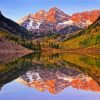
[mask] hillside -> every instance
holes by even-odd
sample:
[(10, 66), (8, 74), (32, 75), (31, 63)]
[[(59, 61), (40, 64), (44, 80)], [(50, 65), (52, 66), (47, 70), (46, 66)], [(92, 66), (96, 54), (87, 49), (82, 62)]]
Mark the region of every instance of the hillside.
[(64, 42), (64, 47), (65, 45), (66, 49), (70, 49), (83, 48), (94, 47), (98, 47), (99, 49), (100, 45), (100, 16), (95, 22), (86, 29), (85, 29), (70, 37)]
[(12, 33), (13, 34), (21, 37), (27, 39), (31, 38), (31, 36), (28, 31), (24, 28), (20, 26), (15, 22), (3, 16), (1, 12), (0, 13), (0, 29), (4, 29)]
[(29, 50), (25, 48), (27, 48), (31, 49), (31, 34), (24, 28), (18, 25), (18, 24), (11, 20), (3, 16), (1, 12), (0, 13), (0, 50), (12, 50), (19, 51), (26, 50), (24, 51)]
[[(17, 44), (10, 41), (5, 40), (7, 39), (1, 39), (0, 37), (0, 54), (4, 54), (2, 55), (7, 54), (8, 54), (8, 53), (12, 55), (12, 57), (15, 57), (13, 55), (19, 53), (24, 53), (21, 55), (31, 53), (33, 51), (22, 46)], [(0, 57), (0, 58), (4, 59), (4, 55), (3, 57)]]

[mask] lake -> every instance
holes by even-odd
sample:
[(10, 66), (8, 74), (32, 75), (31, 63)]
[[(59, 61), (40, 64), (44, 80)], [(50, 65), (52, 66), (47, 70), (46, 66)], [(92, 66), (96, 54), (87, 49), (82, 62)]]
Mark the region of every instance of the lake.
[(64, 53), (45, 53), (35, 52), (35, 53), (24, 56), (13, 56), (9, 55), (5, 56), (5, 60), (3, 57), (0, 57), (0, 100), (99, 100), (100, 98), (100, 55), (83, 55)]

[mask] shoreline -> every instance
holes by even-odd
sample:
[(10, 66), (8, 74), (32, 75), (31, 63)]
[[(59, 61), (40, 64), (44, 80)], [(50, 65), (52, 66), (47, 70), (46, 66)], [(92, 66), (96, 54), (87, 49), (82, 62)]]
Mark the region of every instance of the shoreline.
[[(47, 50), (47, 49), (46, 50), (45, 49), (42, 51), (42, 53), (75, 53), (75, 54), (91, 54), (91, 55), (100, 55), (100, 48), (96, 48), (96, 47), (89, 47), (89, 48), (76, 48), (76, 49), (74, 49), (72, 48), (72, 49), (63, 49), (63, 50), (60, 50), (60, 49), (49, 49)], [(50, 50), (50, 51), (49, 51)]]
[(20, 50), (22, 51), (10, 50), (0, 50), (0, 63), (1, 61), (0, 65), (2, 63), (7, 63), (13, 60), (14, 59), (20, 58), (24, 56), (32, 53), (34, 51), (30, 50), (22, 50), (24, 51)]
[(57, 49), (52, 48), (54, 49), (50, 48), (46, 49), (48, 48), (41, 50), (43, 51), (34, 51), (29, 49), (25, 50), (24, 49), (22, 50), (4, 50), (0, 49), (0, 54), (17, 54), (26, 55), (30, 54), (34, 52), (40, 52), (45, 54), (48, 53), (46, 54), (50, 53), (48, 54), (55, 53), (70, 53), (83, 54), (100, 54), (100, 48), (92, 47), (88, 47), (90, 48), (83, 48), (69, 49), (62, 49), (64, 50), (58, 49)]

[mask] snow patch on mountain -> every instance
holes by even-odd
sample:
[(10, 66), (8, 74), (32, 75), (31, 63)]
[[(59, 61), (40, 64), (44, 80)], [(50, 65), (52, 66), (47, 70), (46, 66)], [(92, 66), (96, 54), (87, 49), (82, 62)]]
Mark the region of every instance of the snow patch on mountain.
[(56, 27), (57, 31), (59, 31), (67, 26), (75, 25), (73, 24), (75, 23), (71, 20), (67, 21), (65, 21), (61, 23), (58, 23)]
[(72, 20), (68, 20), (70, 21), (66, 21), (62, 23), (58, 23), (60, 24), (71, 25), (74, 23)]
[(27, 26), (28, 31), (29, 30), (34, 29), (39, 29), (39, 28), (41, 24), (41, 22), (36, 22), (31, 19), (30, 20), (30, 21)]
[[(30, 31), (38, 33), (38, 32), (43, 33), (49, 33), (53, 31), (51, 30), (56, 30), (58, 32), (63, 29), (65, 30), (62, 32), (71, 32), (75, 31), (72, 29), (75, 29), (77, 26), (77, 29), (85, 28), (92, 24), (98, 17), (99, 15), (100, 17), (100, 10), (87, 11), (79, 13), (76, 13), (72, 15), (71, 16), (65, 13), (59, 9), (55, 7), (52, 8), (46, 12), (45, 10), (41, 10), (37, 12), (34, 14), (30, 14), (21, 19), (22, 20), (17, 21), (20, 25), (24, 27)], [(69, 28), (66, 28), (67, 27)], [(71, 31), (68, 31), (69, 30)]]

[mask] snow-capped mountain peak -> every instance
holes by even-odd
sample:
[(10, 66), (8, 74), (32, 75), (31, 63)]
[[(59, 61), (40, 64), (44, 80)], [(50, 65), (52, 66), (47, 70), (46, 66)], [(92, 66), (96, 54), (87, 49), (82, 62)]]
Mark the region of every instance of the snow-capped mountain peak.
[[(70, 25), (72, 27), (70, 31), (62, 31), (65, 32), (70, 32), (68, 33), (76, 31), (81, 28), (85, 28), (92, 24), (100, 15), (100, 10), (87, 11), (79, 13), (76, 13), (71, 16), (65, 13), (61, 10), (58, 8), (54, 7), (50, 9), (46, 12), (45, 10), (40, 10), (34, 14), (30, 14), (21, 19), (22, 20), (20, 20), (16, 22), (20, 24), (20, 25), (24, 27), (30, 31), (34, 32), (32, 33), (37, 32), (43, 33), (47, 32), (46, 33), (51, 31), (52, 33), (54, 29), (55, 30), (58, 32), (61, 30), (64, 30), (62, 29), (66, 30), (70, 29)], [(73, 30), (74, 29), (76, 30)]]

